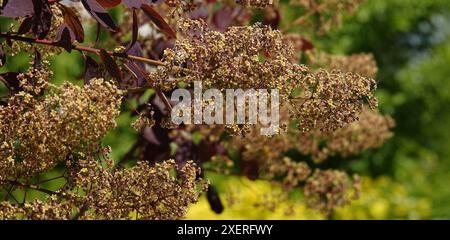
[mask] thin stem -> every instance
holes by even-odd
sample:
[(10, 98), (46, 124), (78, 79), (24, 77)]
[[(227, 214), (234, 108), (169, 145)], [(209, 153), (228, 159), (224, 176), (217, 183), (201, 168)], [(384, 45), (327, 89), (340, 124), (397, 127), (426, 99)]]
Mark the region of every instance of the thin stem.
[(138, 87), (125, 89), (125, 91), (127, 91), (129, 93), (139, 93), (147, 90), (151, 88), (150, 86), (145, 86), (141, 87)]
[(58, 176), (53, 178), (47, 179), (41, 181), (37, 181), (39, 182), (35, 184), (40, 185), (44, 183), (52, 181), (58, 179), (66, 177), (63, 175), (62, 176)]
[[(4, 33), (0, 33), (0, 38), (12, 39), (13, 40), (44, 45), (53, 46), (62, 48), (62, 46), (57, 42), (52, 41), (43, 39), (37, 39), (26, 37)], [(107, 53), (111, 56), (133, 60), (144, 62), (148, 64), (157, 66), (161, 66), (165, 65), (163, 62), (133, 55), (122, 53), (107, 51)], [(72, 44), (70, 48), (74, 50), (93, 53), (99, 55), (101, 50), (96, 48), (85, 46)]]
[(14, 186), (12, 183), (7, 191), (7, 194), (4, 196), (3, 201), (7, 201), (10, 195), (13, 190)]
[(58, 194), (57, 192), (46, 189), (41, 188), (37, 186), (30, 185), (21, 183), (22, 182), (14, 181), (9, 181), (9, 183), (18, 187), (26, 188), (29, 189), (45, 193), (50, 195), (54, 194)]
[(156, 90), (156, 93), (158, 96), (163, 102), (166, 108), (167, 109), (165, 109), (168, 114), (171, 112), (172, 112), (172, 106), (170, 102), (164, 93), (160, 90)]

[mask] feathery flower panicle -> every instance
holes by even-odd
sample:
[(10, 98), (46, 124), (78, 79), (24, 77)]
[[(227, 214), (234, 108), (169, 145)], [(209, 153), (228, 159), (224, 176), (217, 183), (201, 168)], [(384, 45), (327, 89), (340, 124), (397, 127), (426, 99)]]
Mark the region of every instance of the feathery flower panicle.
[(334, 170), (316, 170), (312, 176), (307, 180), (304, 189), (304, 193), (307, 205), (312, 208), (317, 209), (330, 216), (335, 208), (344, 206), (349, 204), (350, 200), (357, 198), (359, 194), (360, 185), (358, 176), (353, 176), (353, 183), (345, 172)]
[(323, 34), (327, 32), (334, 27), (338, 27), (341, 25), (344, 14), (352, 14), (359, 6), (363, 4), (367, 0), (290, 0), (289, 3), (294, 6), (298, 6), (304, 9), (305, 13), (300, 18), (295, 21), (295, 23), (300, 24), (304, 27), (308, 27), (316, 30), (317, 28), (319, 34)]
[[(116, 126), (115, 119), (118, 116), (122, 93), (116, 86), (102, 79), (96, 79), (82, 88), (66, 82), (60, 87), (48, 85), (48, 94), (41, 97), (35, 97), (29, 93), (23, 91), (16, 94), (10, 98), (7, 105), (0, 108), (0, 181), (10, 178), (27, 177), (44, 172), (52, 168), (59, 162), (65, 159), (68, 154), (72, 152), (90, 153), (98, 148), (98, 142), (108, 131)], [(22, 82), (26, 89), (27, 83)]]
[(236, 88), (246, 89), (255, 88), (278, 88), (286, 93), (291, 91), (292, 85), (289, 80), (293, 70), (286, 57), (291, 55), (291, 49), (283, 44), (280, 31), (271, 30), (270, 27), (258, 25), (246, 27), (230, 27), (225, 33), (209, 30), (204, 21), (185, 20), (180, 23), (180, 32), (184, 35), (184, 39), (176, 41), (174, 49), (166, 49), (164, 56), (166, 66), (160, 67), (157, 75), (153, 75), (159, 82), (170, 81), (168, 75), (173, 73), (182, 74), (175, 67), (185, 66), (190, 70), (181, 80), (189, 83), (195, 80), (201, 81), (205, 88), (214, 87), (219, 89)]
[[(291, 103), (293, 116), (300, 120), (300, 126), (302, 130), (309, 131), (317, 128), (324, 131), (332, 131), (356, 120), (361, 111), (364, 101), (368, 101), (369, 105), (375, 108), (376, 102), (372, 94), (376, 87), (375, 80), (350, 73), (344, 73), (337, 71), (330, 72), (323, 70), (313, 74), (305, 65), (298, 65), (290, 61), (293, 52), (291, 47), (285, 44), (281, 32), (276, 30), (272, 30), (267, 26), (258, 25), (242, 27), (231, 27), (224, 33), (209, 30), (204, 21), (186, 20), (180, 23), (180, 29), (185, 39), (178, 40), (173, 49), (166, 49), (164, 56), (165, 66), (159, 67), (157, 71), (152, 73), (150, 77), (160, 83), (167, 83), (170, 90), (177, 83), (173, 77), (177, 77), (185, 82), (202, 81), (204, 88), (233, 89), (237, 88), (246, 89), (278, 89), (280, 93), (280, 100), (282, 104)], [(291, 99), (291, 93), (296, 89), (302, 90), (301, 98)]]
[(357, 120), (365, 102), (373, 109), (377, 107), (377, 101), (373, 95), (376, 88), (376, 80), (363, 77), (353, 73), (343, 73), (337, 70), (329, 72), (322, 69), (314, 73), (309, 73), (303, 78), (300, 98), (293, 99), (291, 102), (293, 106), (294, 118), (299, 120), (299, 126), (302, 131), (307, 132), (317, 129), (326, 132), (331, 132), (343, 127), (352, 122)]
[[(103, 167), (99, 162), (92, 159), (79, 161), (69, 166), (69, 170), (74, 181), (74, 187), (79, 189), (86, 193), (82, 198), (87, 210), (81, 219), (128, 219), (132, 218), (143, 219), (178, 219), (183, 218), (186, 213), (188, 205), (197, 201), (201, 189), (205, 187), (203, 181), (197, 178), (198, 168), (190, 161), (186, 163), (183, 167), (178, 167), (174, 160), (170, 160), (150, 166), (148, 162), (140, 161), (134, 167), (126, 169), (113, 169)], [(131, 216), (135, 213), (135, 217)]]
[(26, 73), (22, 73), (18, 74), (17, 78), (19, 82), (19, 86), (26, 92), (36, 95), (41, 94), (48, 86), (48, 80), (51, 78), (52, 72), (47, 69), (43, 68), (37, 68), (31, 67)]
[(333, 55), (321, 52), (316, 54), (313, 53), (309, 54), (309, 64), (314, 68), (324, 68), (328, 70), (338, 69), (344, 72), (352, 72), (368, 78), (375, 78), (378, 71), (377, 64), (372, 54), (355, 54), (347, 56), (345, 55)]
[(72, 213), (72, 206), (67, 202), (61, 202), (53, 196), (46, 200), (47, 201), (35, 200), (30, 202), (26, 202), (23, 206), (19, 206), (6, 201), (0, 202), (0, 219), (3, 220), (30, 219), (28, 220), (64, 220), (71, 219)]
[[(285, 156), (285, 153), (291, 150), (296, 150), (302, 155), (309, 156), (316, 162), (324, 161), (333, 156), (349, 157), (354, 156), (370, 148), (378, 148), (388, 139), (392, 136), (391, 128), (395, 125), (394, 120), (388, 116), (384, 116), (379, 113), (365, 106), (359, 120), (333, 132), (324, 132), (318, 131), (302, 132), (296, 128), (288, 127), (281, 134), (270, 137), (262, 136), (258, 134), (258, 129), (262, 126), (256, 125), (244, 136), (234, 136), (230, 141), (230, 147), (240, 153), (240, 160), (248, 164), (253, 163), (257, 168), (259, 178), (266, 179), (281, 179), (284, 187), (292, 189), (307, 178), (311, 170), (305, 162), (295, 162)], [(280, 112), (281, 121), (286, 125), (290, 124), (289, 113), (286, 108), (282, 108)]]
[(303, 154), (307, 155), (311, 155), (316, 162), (321, 162), (332, 156), (338, 155), (342, 157), (347, 157), (354, 156), (370, 148), (378, 148), (393, 135), (391, 131), (395, 124), (394, 120), (389, 116), (384, 116), (377, 112), (369, 109), (365, 107), (358, 121), (354, 122), (343, 128), (328, 134), (323, 133), (319, 131), (315, 131), (301, 134), (296, 148)]
[[(181, 219), (186, 213), (188, 205), (197, 201), (200, 193), (206, 186), (202, 180), (197, 179), (198, 169), (192, 162), (188, 162), (182, 167), (177, 167), (176, 161), (171, 160), (151, 166), (146, 162), (139, 162), (134, 167), (123, 170), (114, 168), (111, 159), (106, 159), (104, 164), (89, 157), (75, 161), (67, 161), (69, 173), (66, 186), (48, 197), (45, 201), (37, 200), (27, 202), (23, 205), (4, 202), (0, 203), (0, 219), (26, 219), (35, 220), (58, 219), (62, 220), (75, 219)], [(84, 194), (76, 194), (81, 191)]]

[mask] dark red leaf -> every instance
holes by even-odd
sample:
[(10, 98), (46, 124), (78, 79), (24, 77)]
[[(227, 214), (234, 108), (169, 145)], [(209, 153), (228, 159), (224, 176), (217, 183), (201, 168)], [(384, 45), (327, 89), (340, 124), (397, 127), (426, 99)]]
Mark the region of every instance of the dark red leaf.
[(153, 128), (145, 128), (143, 132), (143, 138), (150, 143), (158, 146), (161, 145), (161, 141), (158, 138), (158, 137), (152, 129)]
[(135, 9), (133, 9), (133, 15), (132, 32), (132, 39), (127, 48), (125, 51), (126, 52), (131, 48), (132, 48), (137, 41), (138, 37), (138, 31), (139, 25), (138, 20), (137, 13)]
[(96, 0), (101, 6), (108, 9), (108, 8), (112, 8), (120, 4), (121, 2), (121, 0)]
[(36, 69), (41, 69), (42, 67), (42, 57), (41, 53), (37, 50), (35, 50), (35, 54), (33, 66)]
[(32, 0), (5, 0), (7, 1), (3, 1), (3, 8), (1, 11), (1, 16), (14, 18), (21, 17), (28, 17), (33, 15), (34, 11), (33, 4)]
[(112, 77), (116, 79), (116, 81), (121, 82), (122, 79), (121, 72), (118, 66), (112, 57), (103, 49), (101, 49), (100, 52), (100, 56), (106, 69)]
[(168, 134), (168, 130), (157, 125), (150, 128), (145, 128), (143, 131), (143, 138), (147, 141), (143, 145), (143, 158), (144, 158), (152, 162), (156, 162), (161, 161), (170, 157), (169, 152), (170, 154), (170, 140)]
[(21, 90), (20, 88), (19, 81), (16, 77), (20, 74), (16, 72), (8, 72), (6, 73), (0, 74), (0, 81), (2, 81), (9, 90), (13, 93), (15, 93)]
[[(137, 86), (141, 86), (145, 84), (146, 84), (147, 80), (148, 74), (145, 70), (145, 65), (143, 62), (131, 60), (126, 60), (125, 64), (132, 73), (134, 74), (137, 79)], [(143, 55), (142, 49), (140, 44), (137, 41), (131, 48), (127, 50), (126, 54), (142, 57)]]
[(57, 35), (56, 45), (63, 48), (68, 52), (70, 53), (72, 50), (72, 44), (75, 39), (75, 35), (74, 33), (70, 31), (69, 27), (65, 24), (64, 24), (60, 26), (58, 30)]
[(84, 81), (85, 85), (89, 85), (90, 84), (90, 80), (94, 78), (100, 78), (103, 76), (103, 72), (99, 65), (94, 59), (89, 56), (86, 56), (85, 66), (84, 77)]
[(149, 19), (162, 31), (168, 36), (172, 38), (176, 38), (176, 34), (168, 24), (158, 12), (154, 10), (154, 8), (147, 4), (142, 4), (141, 8)]
[(150, 57), (151, 57), (156, 60), (159, 59), (161, 59), (163, 56), (164, 50), (168, 48), (170, 49), (174, 47), (174, 41), (175, 40), (171, 39), (158, 38), (157, 40), (153, 42), (152, 47), (149, 53)]
[(32, 18), (33, 22), (32, 30), (35, 37), (39, 39), (44, 39), (47, 35), (50, 30), (51, 26), (52, 14), (49, 3), (45, 0), (33, 0), (34, 11), (33, 20)]
[(29, 18), (25, 18), (21, 24), (19, 28), (18, 33), (20, 35), (28, 33), (31, 29), (33, 24), (33, 18), (31, 17), (27, 17)]
[(212, 210), (216, 213), (219, 214), (223, 212), (224, 208), (224, 207), (218, 193), (215, 188), (211, 185), (208, 186), (207, 195), (207, 199), (210, 205), (211, 209)]
[(77, 41), (81, 43), (82, 42), (84, 41), (84, 37), (85, 37), (83, 28), (81, 23), (75, 11), (71, 8), (65, 6), (61, 4), (61, 8), (64, 16), (64, 21), (75, 36)]
[(118, 30), (118, 27), (117, 27), (112, 19), (106, 11), (97, 1), (93, 0), (81, 0), (82, 3), (85, 8), (97, 21), (99, 23), (103, 26), (109, 30), (114, 32)]

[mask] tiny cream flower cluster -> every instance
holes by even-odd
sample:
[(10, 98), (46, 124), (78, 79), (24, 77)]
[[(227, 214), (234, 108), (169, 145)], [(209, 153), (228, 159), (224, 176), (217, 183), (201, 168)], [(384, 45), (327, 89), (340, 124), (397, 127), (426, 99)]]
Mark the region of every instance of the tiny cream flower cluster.
[(374, 79), (362, 77), (353, 73), (344, 73), (338, 70), (328, 71), (322, 69), (314, 73), (309, 73), (305, 75), (301, 84), (303, 92), (291, 102), (293, 106), (294, 118), (299, 120), (299, 126), (302, 131), (307, 132), (317, 129), (324, 132), (331, 132), (343, 127), (352, 122), (357, 121), (365, 102), (374, 110), (377, 106), (377, 101), (373, 95), (376, 88), (376, 82)]
[(244, 27), (231, 27), (225, 33), (209, 30), (204, 21), (190, 20), (182, 20), (179, 29), (185, 38), (177, 41), (173, 49), (166, 49), (164, 53), (164, 61), (167, 65), (159, 68), (157, 73), (150, 76), (162, 82), (174, 82), (170, 76), (175, 76), (185, 82), (201, 81), (204, 88), (232, 89), (237, 88), (245, 89), (256, 88), (277, 88), (285, 93), (292, 91), (294, 84), (290, 83), (289, 79), (294, 77), (293, 71), (301, 67), (293, 68), (285, 56), (291, 55), (291, 49), (283, 44), (281, 32), (272, 30), (268, 27), (259, 25)]
[(333, 55), (321, 52), (322, 53), (315, 54), (313, 53), (309, 54), (309, 64), (314, 68), (324, 68), (330, 70), (334, 69), (338, 69), (344, 72), (351, 72), (356, 73), (362, 76), (370, 78), (375, 78), (378, 71), (377, 65), (373, 55), (371, 54), (355, 54), (347, 56), (345, 55)]
[(131, 125), (135, 130), (140, 132), (141, 131), (146, 128), (150, 128), (155, 125), (154, 112), (154, 111), (151, 107), (146, 108), (141, 112), (139, 112), (138, 117)]
[[(180, 23), (180, 32), (184, 35), (184, 39), (176, 41), (174, 48), (165, 50), (164, 55), (165, 66), (160, 67), (149, 75), (154, 83), (165, 84), (168, 89), (172, 88), (180, 81), (190, 83), (200, 80), (205, 88), (232, 89), (275, 89), (279, 91), (282, 104), (290, 101), (292, 116), (300, 121), (300, 128), (304, 131), (319, 129), (323, 131), (332, 131), (356, 120), (365, 101), (372, 107), (376, 107), (376, 101), (373, 96), (376, 85), (375, 80), (363, 77), (356, 74), (322, 70), (315, 72), (310, 71), (308, 67), (291, 62), (293, 52), (291, 46), (284, 44), (282, 33), (267, 26), (258, 25), (242, 27), (231, 27), (224, 33), (210, 30), (202, 20), (185, 20)], [(293, 100), (291, 93), (295, 90), (300, 90), (301, 94)]]
[[(29, 93), (35, 95), (41, 94), (48, 86), (48, 82), (51, 77), (52, 73), (52, 72), (47, 69), (43, 68), (38, 68), (30, 67), (28, 71), (25, 73), (21, 73), (17, 76), (18, 82), (19, 80), (19, 85), (24, 91)], [(44, 64), (48, 64), (47, 60), (46, 63)]]
[[(354, 156), (370, 148), (380, 147), (384, 142), (392, 136), (391, 129), (394, 125), (393, 119), (388, 116), (384, 116), (364, 106), (361, 116), (359, 120), (333, 132), (329, 132), (313, 131), (305, 133), (291, 126), (279, 135), (268, 137), (259, 135), (257, 130), (259, 126), (255, 126), (244, 136), (234, 136), (230, 141), (229, 149), (240, 152), (241, 170), (242, 174), (252, 178), (265, 179), (280, 183), (287, 190), (291, 190), (296, 188), (309, 181), (311, 187), (306, 198), (312, 197), (314, 202), (316, 198), (315, 193), (311, 193), (317, 186), (313, 187), (311, 178), (319, 178), (319, 174), (311, 175), (311, 166), (308, 166), (305, 161), (292, 159), (285, 154), (288, 152), (296, 151), (300, 154), (317, 162), (323, 161), (332, 156), (338, 155), (344, 157)], [(282, 107), (280, 114), (281, 118), (281, 122), (290, 123), (288, 111)], [(320, 203), (314, 203), (309, 206), (323, 210), (324, 206)], [(347, 202), (339, 200), (340, 203), (334, 202), (330, 208), (340, 206)], [(338, 180), (346, 179), (340, 175), (345, 173), (338, 174), (332, 173), (330, 177), (338, 176)], [(357, 178), (355, 178), (353, 187), (358, 190), (358, 185)], [(328, 184), (328, 182), (319, 180), (319, 184)], [(338, 198), (342, 198), (342, 196), (332, 196)]]
[(314, 161), (319, 162), (323, 161), (332, 156), (338, 155), (344, 157), (354, 156), (370, 148), (376, 148), (381, 147), (383, 143), (393, 136), (391, 130), (395, 124), (394, 120), (389, 116), (384, 116), (377, 112), (366, 108), (365, 107), (358, 121), (350, 124), (343, 128), (328, 134), (323, 133), (318, 131), (300, 134), (300, 139), (298, 142), (297, 148), (302, 154), (311, 155)]
[(313, 29), (318, 29), (319, 34), (325, 33), (331, 29), (336, 26), (340, 27), (344, 14), (347, 13), (352, 14), (359, 6), (363, 4), (366, 0), (290, 0), (290, 4), (294, 6), (299, 6), (306, 12), (295, 22), (302, 25), (302, 27), (307, 27)]
[(69, 166), (74, 182), (74, 187), (79, 189), (86, 193), (82, 198), (87, 210), (86, 213), (79, 219), (128, 219), (132, 218), (141, 219), (151, 219), (158, 220), (179, 219), (184, 217), (189, 204), (196, 202), (200, 193), (199, 189), (205, 189), (206, 186), (203, 181), (197, 179), (197, 175), (199, 170), (191, 161), (187, 162), (183, 167), (179, 167), (174, 160), (170, 160), (150, 166), (149, 162), (139, 161), (133, 168), (123, 169), (105, 168), (99, 162), (92, 159), (79, 161)]
[[(85, 159), (71, 160), (67, 162), (69, 174), (66, 186), (48, 197), (45, 201), (35, 200), (22, 204), (13, 204), (4, 200), (0, 205), (0, 219), (25, 219), (36, 220), (57, 219), (61, 220), (76, 219), (115, 219), (151, 219), (158, 220), (183, 218), (186, 213), (188, 205), (197, 201), (201, 190), (206, 188), (206, 184), (201, 180), (197, 179), (198, 170), (192, 162), (188, 162), (181, 168), (172, 160), (150, 166), (147, 162), (139, 162), (134, 167), (126, 169), (118, 169), (113, 167), (111, 159), (105, 159), (102, 163), (91, 158)], [(84, 194), (76, 194), (82, 192)]]
[[(122, 93), (116, 86), (102, 79), (93, 79), (90, 84), (81, 88), (70, 83), (66, 83), (61, 86), (49, 86), (46, 96), (36, 97), (29, 93), (22, 91), (12, 96), (9, 100), (7, 106), (0, 106), (0, 182), (7, 179), (32, 176), (46, 171), (53, 168), (57, 163), (65, 159), (68, 154), (74, 152), (88, 153), (94, 151), (98, 148), (98, 142), (108, 131), (116, 126), (115, 119), (118, 116)], [(28, 86), (28, 82), (23, 85)]]
[(317, 209), (330, 216), (335, 208), (347, 205), (353, 199), (358, 198), (360, 187), (360, 181), (358, 176), (354, 176), (352, 182), (348, 175), (344, 172), (336, 170), (316, 170), (312, 176), (307, 180), (304, 189), (304, 193), (307, 205), (312, 208)]

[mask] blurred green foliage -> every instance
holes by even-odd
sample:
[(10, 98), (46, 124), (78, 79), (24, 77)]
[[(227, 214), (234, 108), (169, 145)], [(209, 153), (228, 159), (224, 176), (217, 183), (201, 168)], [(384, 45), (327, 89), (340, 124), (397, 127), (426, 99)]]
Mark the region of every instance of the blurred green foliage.
[(449, 83), (450, 77), (450, 1), (438, 0), (423, 1), (411, 0), (371, 0), (353, 16), (347, 19), (342, 28), (335, 31), (322, 41), (323, 47), (331, 52), (347, 54), (365, 52), (373, 53), (379, 66), (378, 80), (380, 88), (377, 92), (380, 102), (380, 108), (383, 113), (391, 114), (397, 122), (394, 138), (385, 144), (383, 148), (367, 152), (344, 166), (350, 170), (361, 172), (373, 177), (385, 175), (402, 184), (411, 196), (428, 198), (432, 205), (431, 218), (450, 218), (450, 191), (447, 182), (450, 177), (450, 147)]
[[(359, 219), (376, 218), (450, 218), (450, 190), (448, 183), (450, 176), (450, 36), (450, 0), (369, 0), (355, 15), (346, 18), (342, 27), (324, 36), (311, 36), (317, 48), (336, 54), (373, 53), (379, 66), (379, 89), (377, 93), (380, 101), (380, 108), (383, 113), (391, 114), (396, 120), (395, 136), (380, 149), (370, 150), (358, 157), (348, 160), (329, 163), (351, 172), (356, 172), (366, 176), (363, 180), (363, 198), (354, 204), (336, 212), (335, 218), (355, 218)], [(275, 213), (259, 211), (250, 211), (251, 200), (256, 198), (250, 188), (257, 188), (259, 192), (272, 187), (264, 183), (214, 175), (208, 175), (222, 193), (227, 192), (226, 184), (245, 185), (237, 188), (243, 189), (241, 207), (237, 205), (226, 210), (222, 216), (216, 216), (211, 212), (205, 212), (208, 207), (205, 198), (192, 209), (188, 216), (193, 218), (308, 218), (321, 219), (320, 215), (305, 209), (304, 205), (297, 203), (297, 213), (292, 217), (287, 216), (279, 211)], [(75, 52), (56, 55), (51, 61), (54, 73), (53, 83), (57, 84), (67, 80), (81, 84), (79, 77), (84, 68), (81, 54)], [(133, 119), (128, 112), (121, 115), (118, 120), (118, 128), (109, 134), (104, 140), (104, 144), (112, 146), (114, 159), (118, 161), (128, 150), (138, 134), (129, 126)], [(28, 56), (24, 53), (8, 58), (8, 64), (0, 69), (0, 73), (8, 71), (25, 71), (28, 66)], [(289, 19), (300, 14), (295, 8), (283, 7), (285, 18)], [(0, 31), (6, 31), (11, 21), (0, 18)], [(86, 28), (89, 42), (95, 38), (95, 27)], [(0, 83), (0, 97), (7, 93)], [(118, 22), (121, 9), (117, 9), (114, 15)], [(132, 108), (134, 103), (129, 103), (124, 108)], [(102, 34), (100, 38), (107, 38), (107, 34)], [(299, 26), (295, 30), (302, 31)], [(104, 46), (110, 49), (114, 46)]]

